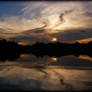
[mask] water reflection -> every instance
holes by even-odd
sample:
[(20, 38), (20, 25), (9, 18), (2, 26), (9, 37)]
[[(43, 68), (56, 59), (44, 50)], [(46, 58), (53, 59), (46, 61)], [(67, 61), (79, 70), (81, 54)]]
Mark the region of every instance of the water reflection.
[[(21, 62), (22, 64), (22, 62), (26, 64), (25, 65), (27, 64), (28, 67), (28, 64), (31, 68), (31, 64), (33, 66), (37, 65), (35, 66), (39, 65), (40, 66), (46, 66), (44, 67), (49, 66), (61, 66), (62, 67), (63, 66), (70, 67), (68, 66), (73, 67), (71, 66), (76, 67), (74, 66), (79, 67), (92, 67), (92, 62), (89, 61), (92, 61), (91, 59), (89, 59), (90, 58), (92, 57), (90, 57), (86, 55), (86, 56), (84, 59), (83, 56), (85, 55), (81, 55), (77, 57), (72, 55), (64, 56), (58, 57), (60, 58), (54, 57), (45, 56), (43, 57), (38, 57), (38, 58), (35, 56), (30, 54), (26, 54), (24, 55), (23, 53), (22, 57), (19, 57), (21, 58), (17, 60), (17, 62)], [(87, 57), (89, 58), (87, 59)]]
[(57, 62), (57, 58), (55, 57), (51, 57), (51, 59), (53, 62)]
[(77, 57), (73, 55), (70, 55), (58, 57), (52, 56), (54, 57), (45, 56), (41, 57), (37, 57), (31, 54), (21, 54), (19, 58), (18, 59), (14, 61), (12, 60), (13, 61), (7, 60), (5, 61), (6, 65), (8, 61), (8, 65), (10, 61), (10, 64), (14, 62), (17, 64), (18, 64), (24, 67), (37, 68), (35, 67), (39, 68), (38, 67), (44, 68), (49, 67), (47, 68), (52, 68), (53, 67), (54, 69), (54, 66), (58, 68), (62, 68), (75, 69), (92, 69), (92, 62), (89, 61), (92, 61), (92, 58), (86, 55), (80, 55)]
[(91, 57), (87, 55), (81, 55), (77, 57), (80, 59), (82, 59), (92, 61), (92, 57)]
[(70, 55), (58, 57), (53, 56), (53, 57), (46, 56), (40, 57), (36, 57), (35, 55), (29, 54), (21, 54), (20, 57), (15, 60), (16, 61), (11, 60), (7, 60), (4, 62), (0, 62), (0, 90), (7, 89), (12, 90), (64, 90), (65, 91), (70, 90), (92, 90), (92, 62), (89, 61), (92, 61), (91, 57), (83, 55), (80, 55), (77, 57), (73, 55)]

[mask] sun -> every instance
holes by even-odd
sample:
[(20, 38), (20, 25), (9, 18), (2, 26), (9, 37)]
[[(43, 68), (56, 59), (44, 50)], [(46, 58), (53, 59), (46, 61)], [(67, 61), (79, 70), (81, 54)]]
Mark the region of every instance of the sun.
[(56, 36), (55, 38), (54, 36), (51, 40), (52, 42), (56, 42), (57, 40)]

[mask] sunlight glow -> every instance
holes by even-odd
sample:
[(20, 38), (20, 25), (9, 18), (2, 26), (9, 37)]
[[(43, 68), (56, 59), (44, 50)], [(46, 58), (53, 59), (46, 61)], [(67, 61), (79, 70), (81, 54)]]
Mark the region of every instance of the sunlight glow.
[(92, 38), (85, 38), (87, 39), (76, 40), (80, 43), (87, 43), (91, 41), (92, 41)]
[(27, 42), (18, 42), (19, 45), (29, 45), (31, 43), (29, 42), (25, 41)]
[(88, 60), (92, 61), (92, 58), (89, 56), (85, 55), (81, 55), (77, 58), (81, 59)]
[(28, 54), (21, 54), (21, 56), (19, 57), (26, 59), (26, 58), (30, 58), (30, 55)]
[(51, 60), (56, 62), (57, 60), (57, 58), (55, 57), (51, 57)]
[(56, 42), (57, 40), (56, 36), (55, 38), (54, 36), (51, 40), (52, 42)]

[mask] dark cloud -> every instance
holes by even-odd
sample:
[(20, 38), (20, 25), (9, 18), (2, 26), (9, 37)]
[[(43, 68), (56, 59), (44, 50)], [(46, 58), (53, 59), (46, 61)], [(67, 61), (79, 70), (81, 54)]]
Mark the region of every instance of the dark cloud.
[(92, 17), (92, 12), (88, 12), (88, 11), (84, 13), (86, 16)]
[(65, 16), (73, 12), (74, 11), (76, 10), (71, 10), (73, 9), (64, 11), (64, 13), (61, 13), (59, 17), (60, 21), (60, 23), (56, 25), (56, 26), (65, 22), (64, 16)]
[(31, 33), (27, 33), (29, 34), (21, 35), (20, 35), (16, 37), (10, 37), (9, 40), (13, 40), (18, 42), (22, 41), (26, 41), (31, 43), (29, 44), (34, 44), (36, 42), (42, 42), (47, 43), (48, 41), (48, 39), (46, 35), (31, 35)]
[(45, 32), (43, 31), (45, 30), (41, 28), (37, 28), (35, 29), (31, 30), (33, 29), (29, 30), (24, 31), (26, 32), (21, 32), (25, 34), (26, 33), (38, 33), (36, 34), (41, 33)]
[(30, 36), (18, 36), (16, 37), (11, 37), (10, 39), (18, 41), (35, 41), (40, 37)]
[(63, 22), (64, 22), (64, 13), (60, 14), (60, 21)]
[(57, 37), (60, 41), (64, 41), (69, 42), (78, 40), (87, 38), (91, 38), (92, 36), (92, 30), (67, 30), (69, 31), (61, 32), (60, 32), (56, 34), (53, 34), (51, 35)]
[[(49, 38), (47, 37), (53, 38), (51, 37), (55, 37), (59, 39), (59, 41), (63, 42), (61, 41), (70, 42), (71, 42), (82, 39), (91, 38), (92, 36), (92, 31), (90, 28), (89, 30), (87, 29), (83, 30), (68, 30), (63, 32), (61, 31), (57, 33), (51, 34), (36, 35), (32, 35), (32, 33), (29, 34), (29, 33), (22, 35), (16, 36), (18, 37), (12, 37), (8, 39), (10, 39), (18, 41), (29, 41), (33, 43), (38, 41), (41, 42), (45, 42), (45, 43), (49, 42)], [(39, 31), (40, 34), (40, 31), (44, 31), (42, 30)]]

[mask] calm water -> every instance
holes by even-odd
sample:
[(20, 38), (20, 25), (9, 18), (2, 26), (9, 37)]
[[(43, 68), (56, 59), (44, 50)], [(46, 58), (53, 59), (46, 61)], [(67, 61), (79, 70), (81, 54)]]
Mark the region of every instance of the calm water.
[(54, 57), (45, 56), (43, 57), (37, 57), (33, 55), (29, 54), (22, 54), (19, 58), (14, 61), (8, 61), (8, 60), (4, 62), (1, 61), (0, 64), (0, 90), (7, 89), (12, 90), (92, 90), (92, 58), (86, 55), (80, 55), (76, 57), (76, 56), (71, 55), (59, 57), (60, 58)]

